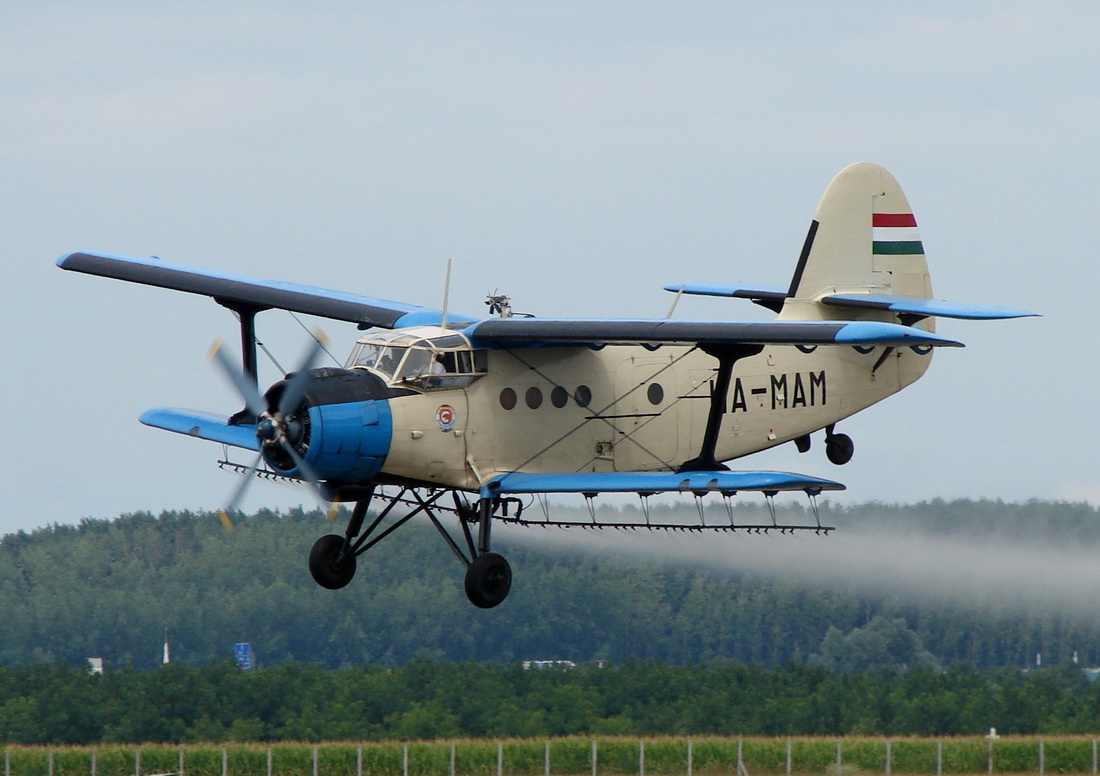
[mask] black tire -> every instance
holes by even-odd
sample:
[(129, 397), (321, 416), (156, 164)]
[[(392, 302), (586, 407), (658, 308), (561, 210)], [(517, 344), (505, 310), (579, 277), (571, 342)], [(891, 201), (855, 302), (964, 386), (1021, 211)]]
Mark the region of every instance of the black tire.
[(311, 550), (309, 558), (310, 573), (317, 584), (327, 589), (334, 590), (345, 587), (354, 576), (356, 569), (356, 557), (352, 555), (342, 557), (345, 540), (343, 536), (335, 535), (326, 535), (317, 540)]
[(842, 434), (835, 434), (827, 438), (826, 443), (826, 454), (829, 461), (836, 465), (843, 465), (847, 463), (852, 459), (854, 451), (854, 443), (848, 435)]
[(495, 607), (505, 600), (510, 589), (512, 576), (511, 568), (505, 558), (498, 554), (489, 552), (479, 556), (468, 568), (465, 578), (465, 592), (471, 603), (480, 608), (487, 609)]

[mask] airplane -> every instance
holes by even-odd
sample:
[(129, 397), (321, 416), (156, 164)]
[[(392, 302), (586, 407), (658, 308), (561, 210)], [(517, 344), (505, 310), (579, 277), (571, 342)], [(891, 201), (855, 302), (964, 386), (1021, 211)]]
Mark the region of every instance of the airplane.
[[(345, 532), (321, 537), (310, 550), (309, 569), (318, 585), (337, 590), (352, 581), (357, 558), (419, 513), (427, 516), (465, 567), (465, 591), (472, 605), (487, 609), (499, 605), (509, 593), (513, 575), (507, 560), (490, 548), (493, 522), (574, 526), (568, 521), (524, 518), (523, 507), (550, 494), (574, 494), (635, 493), (643, 500), (657, 493), (720, 494), (730, 520), (708, 523), (701, 505), (696, 530), (833, 530), (821, 524), (815, 496), (845, 487), (832, 479), (786, 472), (732, 470), (724, 463), (788, 442), (808, 452), (811, 435), (823, 429), (826, 457), (839, 466), (853, 458), (854, 442), (835, 428), (839, 422), (912, 384), (927, 371), (934, 348), (963, 346), (935, 332), (934, 318), (999, 319), (1032, 316), (1032, 312), (935, 300), (914, 212), (894, 177), (878, 164), (858, 163), (846, 167), (830, 183), (818, 205), (788, 286), (683, 282), (665, 286), (680, 299), (684, 294), (746, 299), (775, 313), (774, 320), (685, 320), (672, 317), (640, 319), (543, 318), (513, 314), (507, 295), (490, 295), (488, 318), (467, 317), (418, 305), (286, 282), (270, 281), (113, 253), (73, 252), (56, 261), (64, 269), (207, 296), (238, 316), (243, 354), (239, 370), (221, 346), (212, 355), (240, 393), (246, 407), (233, 415), (160, 407), (141, 414), (141, 423), (256, 453), (252, 465), (220, 461), (245, 476), (221, 516), (226, 527), (248, 484), (258, 476), (305, 481), (324, 501), (355, 502)], [(362, 331), (343, 367), (317, 367), (318, 340), (299, 368), (259, 393), (255, 316), (271, 308), (353, 323)], [(771, 498), (788, 490), (805, 492), (814, 507), (814, 522), (779, 525)], [(772, 507), (770, 524), (738, 525), (729, 499), (740, 492), (762, 492)], [(685, 528), (652, 521), (647, 507), (644, 521), (614, 523), (617, 528)], [(457, 539), (441, 522), (444, 512), (457, 517)], [(608, 527), (590, 506), (590, 527)], [(373, 502), (386, 505), (366, 523)]]

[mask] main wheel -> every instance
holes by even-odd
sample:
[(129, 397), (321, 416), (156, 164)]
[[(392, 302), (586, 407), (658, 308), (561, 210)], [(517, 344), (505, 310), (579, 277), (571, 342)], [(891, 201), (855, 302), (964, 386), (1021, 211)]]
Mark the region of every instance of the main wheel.
[(854, 452), (854, 443), (848, 435), (844, 434), (835, 434), (830, 436), (826, 440), (826, 454), (829, 461), (836, 465), (844, 465), (850, 461)]
[(356, 572), (356, 557), (352, 555), (343, 555), (345, 537), (337, 535), (326, 535), (317, 540), (311, 550), (309, 558), (309, 567), (312, 577), (318, 585), (333, 590), (342, 588), (350, 582)]
[(504, 557), (498, 554), (489, 552), (478, 556), (468, 568), (465, 578), (465, 591), (470, 602), (481, 608), (488, 609), (499, 605), (507, 596), (510, 589), (512, 575), (510, 566)]

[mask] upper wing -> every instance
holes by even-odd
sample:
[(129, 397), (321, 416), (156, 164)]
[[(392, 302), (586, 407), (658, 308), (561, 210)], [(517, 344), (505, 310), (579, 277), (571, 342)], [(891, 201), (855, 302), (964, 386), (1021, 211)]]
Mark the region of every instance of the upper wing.
[[(208, 296), (228, 306), (245, 305), (261, 309), (275, 308), (357, 323), (362, 329), (371, 327), (394, 328), (418, 325), (438, 325), (443, 317), (440, 311), (395, 301), (287, 282), (263, 280), (169, 263), (156, 259), (87, 252), (75, 252), (62, 256), (57, 262), (59, 268)], [(468, 321), (472, 319), (449, 315), (451, 321)]]
[(492, 477), (480, 490), (481, 497), (486, 498), (502, 494), (567, 493), (593, 494), (606, 492), (651, 494), (664, 492), (699, 493), (711, 492), (730, 493), (740, 491), (758, 491), (769, 493), (784, 491), (804, 491), (815, 495), (823, 491), (837, 491), (846, 489), (843, 484), (829, 480), (795, 473), (766, 471), (699, 471), (693, 472), (621, 472), (535, 473), (515, 472)]
[(476, 346), (492, 344), (522, 347), (562, 344), (584, 344), (596, 346), (611, 344), (685, 344), (712, 345), (759, 344), (827, 345), (832, 344), (905, 346), (949, 346), (962, 347), (962, 343), (917, 328), (890, 323), (871, 321), (773, 321), (769, 322), (717, 321), (694, 321), (670, 319), (562, 319), (509, 318), (479, 321), (463, 330)]

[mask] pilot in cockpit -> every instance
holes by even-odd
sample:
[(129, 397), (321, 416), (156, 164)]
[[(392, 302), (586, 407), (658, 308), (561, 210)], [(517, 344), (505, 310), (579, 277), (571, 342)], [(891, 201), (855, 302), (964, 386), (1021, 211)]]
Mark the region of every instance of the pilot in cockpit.
[(427, 387), (438, 387), (444, 384), (444, 378), (440, 376), (447, 374), (448, 371), (444, 363), (442, 354), (437, 353), (432, 355), (429, 367), (429, 376), (425, 383)]
[(392, 354), (391, 349), (386, 349), (377, 364), (375, 368), (388, 376), (392, 376), (395, 368), (396, 368), (396, 362)]

